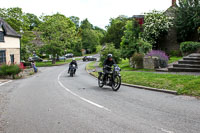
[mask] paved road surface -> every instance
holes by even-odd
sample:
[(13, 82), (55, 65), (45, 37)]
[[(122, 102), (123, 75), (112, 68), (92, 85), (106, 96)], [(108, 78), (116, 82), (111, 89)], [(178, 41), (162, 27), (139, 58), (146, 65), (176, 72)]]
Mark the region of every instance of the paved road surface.
[(0, 94), (4, 95), (4, 99), (0, 101), (0, 109), (4, 109), (0, 114), (1, 119), (0, 126), (0, 133), (80, 133), (200, 133), (200, 101), (194, 98), (185, 96), (178, 96), (145, 90), (122, 86), (118, 92), (113, 92), (108, 86), (102, 89), (97, 87), (97, 80), (89, 75), (85, 70), (86, 63), (79, 61), (79, 68), (75, 77), (69, 77), (65, 70), (69, 67), (66, 65), (47, 68), (41, 68), (41, 72), (29, 78), (17, 80), (0, 87)]

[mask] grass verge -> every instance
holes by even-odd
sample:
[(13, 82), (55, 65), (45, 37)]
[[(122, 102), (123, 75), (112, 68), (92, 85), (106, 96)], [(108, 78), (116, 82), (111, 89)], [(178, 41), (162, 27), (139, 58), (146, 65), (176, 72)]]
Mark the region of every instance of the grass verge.
[(171, 59), (168, 61), (169, 64), (177, 61), (183, 58), (184, 57), (178, 57), (174, 56), (169, 58)]
[[(200, 76), (189, 75), (171, 74), (166, 74), (147, 72), (128, 71), (121, 71), (122, 81), (124, 83), (125, 83), (144, 86), (156, 88), (170, 90), (177, 91), (178, 94), (182, 94), (200, 97)], [(95, 69), (94, 64), (94, 62), (92, 62), (88, 64), (87, 65), (86, 70)], [(91, 74), (97, 77), (98, 76), (98, 72), (92, 72)]]
[[(56, 64), (52, 64), (52, 62), (51, 61), (45, 62), (36, 62), (36, 66), (39, 67), (43, 67), (52, 66), (63, 65), (71, 62), (73, 60), (71, 59), (67, 59), (66, 61), (62, 60), (63, 61), (57, 61)], [(80, 58), (76, 58), (77, 61), (82, 59)]]

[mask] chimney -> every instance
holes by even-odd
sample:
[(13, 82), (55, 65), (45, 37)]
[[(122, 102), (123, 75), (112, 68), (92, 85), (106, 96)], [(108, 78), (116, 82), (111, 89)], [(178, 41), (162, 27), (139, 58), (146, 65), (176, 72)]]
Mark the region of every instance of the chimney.
[(172, 0), (172, 6), (175, 6), (176, 4), (176, 0)]

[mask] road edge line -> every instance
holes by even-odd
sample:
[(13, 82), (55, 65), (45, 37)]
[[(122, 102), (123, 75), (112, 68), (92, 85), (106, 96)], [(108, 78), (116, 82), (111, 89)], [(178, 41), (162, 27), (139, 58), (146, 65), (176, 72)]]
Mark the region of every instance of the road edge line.
[(61, 74), (67, 70), (62, 71), (60, 74), (59, 73), (57, 80), (58, 78), (58, 81), (59, 85), (63, 88), (68, 92), (74, 96), (75, 96), (84, 101), (92, 105), (105, 110), (109, 112), (111, 112), (111, 110), (103, 106), (92, 101), (80, 96), (69, 89), (62, 84), (60, 80), (60, 76), (63, 75)]
[(10, 80), (6, 82), (0, 84), (0, 86), (2, 86), (13, 81), (14, 80)]

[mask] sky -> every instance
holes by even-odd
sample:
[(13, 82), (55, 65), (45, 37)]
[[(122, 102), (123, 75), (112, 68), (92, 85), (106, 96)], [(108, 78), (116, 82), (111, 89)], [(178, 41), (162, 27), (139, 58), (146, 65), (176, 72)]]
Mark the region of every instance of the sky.
[(62, 14), (63, 14), (68, 17), (71, 16), (76, 16), (80, 18), (80, 20), (82, 20), (86, 18), (94, 25), (102, 28), (106, 28), (104, 27), (109, 24), (109, 19), (111, 18), (115, 18), (120, 15), (124, 15), (130, 17), (134, 15), (140, 15), (153, 10), (157, 10), (164, 11), (171, 6), (172, 0), (0, 0), (0, 8), (19, 7), (23, 9), (23, 12), (30, 13), (32, 13), (38, 16), (43, 15), (41, 14), (50, 15), (58, 12)]

